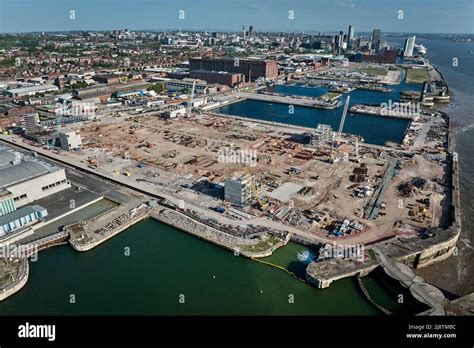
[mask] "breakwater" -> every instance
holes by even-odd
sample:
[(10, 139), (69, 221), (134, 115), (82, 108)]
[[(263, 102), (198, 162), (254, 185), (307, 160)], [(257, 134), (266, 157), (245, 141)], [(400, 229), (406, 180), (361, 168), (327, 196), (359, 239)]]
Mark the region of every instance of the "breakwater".
[(266, 257), (272, 255), (273, 251), (287, 244), (291, 237), (289, 232), (283, 240), (277, 239), (272, 241), (269, 239), (263, 240), (258, 238), (252, 239), (241, 238), (218, 230), (193, 219), (175, 210), (160, 207), (155, 209), (150, 212), (150, 217), (200, 238), (204, 239), (212, 243), (247, 257), (256, 258)]

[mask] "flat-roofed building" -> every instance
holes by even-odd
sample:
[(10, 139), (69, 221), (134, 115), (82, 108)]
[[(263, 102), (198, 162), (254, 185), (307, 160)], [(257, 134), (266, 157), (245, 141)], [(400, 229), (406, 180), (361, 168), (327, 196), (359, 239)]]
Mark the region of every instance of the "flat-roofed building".
[(173, 91), (181, 91), (186, 89), (188, 89), (190, 94), (194, 85), (194, 92), (198, 94), (206, 94), (210, 92), (209, 89), (210, 85), (209, 87), (206, 83), (196, 83), (191, 81), (187, 81), (181, 80), (183, 81), (169, 81), (165, 82), (165, 86), (168, 90)]
[(226, 85), (232, 87), (236, 86), (242, 82), (242, 75), (239, 73), (235, 73), (220, 71), (196, 70), (190, 71), (190, 77), (193, 78), (204, 80), (208, 83), (214, 83), (222, 85)]
[(52, 91), (56, 91), (60, 89), (57, 86), (48, 84), (46, 85), (41, 85), (25, 87), (7, 90), (3, 93), (7, 96), (14, 97), (32, 96), (38, 93), (44, 93)]
[(254, 81), (260, 78), (272, 79), (278, 77), (278, 66), (276, 61), (272, 60), (256, 59), (224, 58), (190, 58), (189, 61), (191, 74), (193, 70), (222, 71), (245, 75), (246, 81)]
[(20, 207), (28, 204), (45, 197), (71, 187), (71, 183), (67, 180), (64, 168), (63, 169), (33, 157), (27, 156), (8, 148), (0, 146), (0, 196), (8, 194), (7, 193), (11, 194), (16, 207)]
[(76, 150), (80, 149), (82, 145), (82, 139), (80, 134), (76, 131), (64, 131), (59, 133), (59, 135), (60, 145), (62, 149), (67, 151)]
[(122, 76), (121, 76), (117, 74), (102, 74), (100, 75), (96, 75), (92, 78), (97, 82), (106, 84), (117, 83), (121, 80), (119, 79), (126, 77), (126, 75)]
[(225, 181), (224, 192), (225, 200), (232, 203), (240, 206), (244, 206), (250, 204), (252, 200), (252, 193), (255, 187), (255, 176), (250, 174), (238, 174), (232, 178)]
[(34, 205), (30, 206), (26, 206), (6, 215), (0, 217), (0, 236), (12, 233), (21, 228), (29, 226), (43, 219), (48, 215), (46, 209), (38, 205)]

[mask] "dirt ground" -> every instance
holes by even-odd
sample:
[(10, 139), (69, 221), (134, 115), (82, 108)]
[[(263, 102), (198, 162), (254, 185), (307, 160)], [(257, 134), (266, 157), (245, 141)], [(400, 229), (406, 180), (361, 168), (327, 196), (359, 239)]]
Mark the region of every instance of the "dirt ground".
[[(181, 118), (165, 121), (156, 117), (143, 118), (140, 122), (109, 117), (80, 127), (80, 133), (83, 139), (83, 149), (78, 152), (60, 154), (64, 156), (72, 156), (108, 175), (129, 177), (132, 181), (147, 183), (151, 187), (165, 188), (180, 198), (200, 205), (205, 208), (224, 204), (222, 195), (213, 187), (198, 184), (203, 179), (213, 185), (223, 185), (226, 179), (240, 173), (254, 174), (259, 187), (259, 192), (271, 192), (285, 182), (290, 182), (301, 186), (307, 193), (295, 193), (291, 198), (298, 215), (291, 226), (324, 238), (332, 237), (321, 223), (311, 223), (304, 211), (312, 210), (331, 221), (348, 219), (362, 223), (365, 227), (364, 232), (343, 237), (346, 241), (365, 243), (398, 234), (407, 236), (416, 234), (421, 228), (437, 225), (443, 211), (443, 190), (436, 180), (442, 180), (443, 166), (418, 155), (408, 159), (398, 154), (401, 165), (395, 178), (389, 182), (382, 201), (384, 206), (375, 220), (367, 220), (364, 216), (365, 209), (373, 200), (373, 196), (358, 197), (355, 192), (369, 188), (376, 193), (390, 160), (380, 155), (385, 151), (378, 148), (359, 147), (357, 152), (352, 138), (346, 136), (344, 145), (332, 150), (329, 143), (319, 148), (307, 148), (300, 140), (304, 131), (296, 128), (270, 126), (247, 121), (229, 119), (210, 115), (201, 115), (193, 118)], [(433, 197), (430, 210), (422, 213), (431, 217), (416, 221), (409, 214), (409, 205), (421, 210), (416, 200), (430, 197), (433, 192), (439, 193)], [(427, 182), (423, 188), (417, 188), (407, 197), (402, 197), (397, 186), (409, 182), (414, 178), (423, 178)], [(362, 163), (367, 167), (367, 173), (359, 183), (350, 178)], [(289, 202), (272, 200), (267, 197), (272, 204), (268, 210), (276, 213), (288, 206)], [(267, 210), (245, 207), (245, 211), (256, 217), (265, 215)], [(236, 152), (241, 157), (232, 157)], [(288, 171), (292, 166), (296, 172)]]

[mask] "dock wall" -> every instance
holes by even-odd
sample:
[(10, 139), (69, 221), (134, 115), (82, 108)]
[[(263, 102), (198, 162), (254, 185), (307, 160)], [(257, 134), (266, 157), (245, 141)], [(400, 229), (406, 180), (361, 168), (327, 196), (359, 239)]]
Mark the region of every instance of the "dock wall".
[(4, 288), (0, 291), (0, 301), (2, 301), (11, 296), (17, 292), (25, 286), (28, 280), (29, 274), (29, 263), (26, 257), (21, 259), (22, 265), (19, 267), (21, 267), (19, 277), (11, 284)]
[(281, 241), (270, 247), (266, 250), (260, 251), (256, 251), (242, 250), (243, 247), (250, 247), (259, 241), (249, 240), (231, 235), (213, 228), (204, 224), (176, 211), (165, 208), (158, 211), (155, 210), (150, 213), (150, 217), (158, 221), (166, 224), (195, 236), (244, 256), (251, 258), (259, 258), (271, 256), (273, 251), (287, 244), (291, 238), (291, 233), (288, 234), (284, 241)]

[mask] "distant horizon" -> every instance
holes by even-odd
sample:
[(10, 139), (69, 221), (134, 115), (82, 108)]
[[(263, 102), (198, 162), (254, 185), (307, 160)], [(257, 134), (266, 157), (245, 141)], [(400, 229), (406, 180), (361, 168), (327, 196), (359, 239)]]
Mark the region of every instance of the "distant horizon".
[[(116, 28), (112, 29), (81, 29), (73, 30), (27, 31), (5, 32), (0, 32), (0, 35), (29, 34), (41, 34), (68, 33), (91, 32), (105, 32), (122, 31), (127, 30), (133, 32), (174, 32), (178, 31), (187, 32), (206, 32), (229, 33), (242, 33), (242, 30), (238, 31), (229, 29), (198, 29), (170, 28), (166, 29), (160, 28), (138, 29), (132, 28)], [(459, 35), (474, 36), (474, 33), (452, 32), (441, 32), (437, 33), (433, 32), (404, 32), (388, 31), (384, 32), (382, 29), (381, 35), (394, 34), (403, 34), (408, 35), (412, 34), (417, 35)], [(270, 30), (263, 30), (259, 31), (254, 29), (254, 32), (259, 33), (284, 33), (288, 34), (295, 33), (313, 33), (330, 34), (334, 33), (337, 34), (340, 30), (296, 30), (292, 31)], [(371, 34), (372, 30), (367, 31), (356, 31), (356, 33), (367, 34)], [(373, 29), (379, 29), (378, 27)]]
[(121, 30), (126, 28), (137, 31), (145, 31), (160, 30), (151, 28), (167, 28), (162, 30), (171, 31), (186, 27), (190, 31), (240, 32), (244, 24), (248, 28), (251, 24), (257, 32), (330, 32), (347, 31), (349, 25), (353, 26), (356, 32), (371, 32), (375, 27), (387, 33), (449, 34), (466, 35), (474, 34), (474, 25), (472, 15), (474, 11), (474, 0), (453, 0), (448, 3), (443, 0), (403, 0), (391, 1), (369, 0), (261, 0), (257, 2), (253, 0), (129, 0), (84, 0), (73, 2), (61, 0), (0, 0), (0, 33), (5, 34), (23, 33)]

